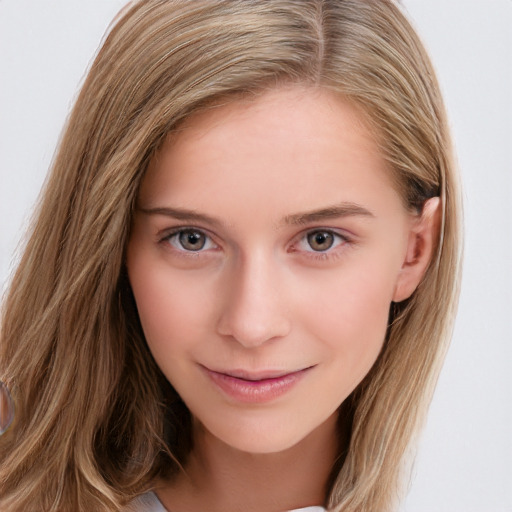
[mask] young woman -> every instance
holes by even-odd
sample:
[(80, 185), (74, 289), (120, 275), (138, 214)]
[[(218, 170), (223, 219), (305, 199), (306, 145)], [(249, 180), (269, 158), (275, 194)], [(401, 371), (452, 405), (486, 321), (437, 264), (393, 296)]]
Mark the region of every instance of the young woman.
[(441, 97), (428, 57), (399, 7), (389, 0), (317, 0), (193, 1), (146, 0), (130, 4), (112, 29), (93, 64), (68, 123), (25, 252), (3, 307), (0, 372), (16, 403), (16, 419), (0, 440), (0, 509), (7, 511), (280, 511), (319, 507), (340, 511), (387, 511), (395, 507), (407, 452), (423, 420), (451, 330), (459, 285), (459, 194)]

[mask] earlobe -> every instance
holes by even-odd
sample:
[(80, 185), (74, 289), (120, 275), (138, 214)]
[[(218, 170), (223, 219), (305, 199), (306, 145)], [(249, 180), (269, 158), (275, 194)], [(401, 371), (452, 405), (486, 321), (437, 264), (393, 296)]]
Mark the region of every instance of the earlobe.
[(403, 264), (398, 277), (393, 297), (393, 302), (400, 302), (410, 297), (413, 293), (421, 281), (429, 265), (438, 242), (441, 222), (441, 204), (439, 196), (429, 199), (424, 203), (421, 214), (414, 222), (409, 235), (406, 253)]

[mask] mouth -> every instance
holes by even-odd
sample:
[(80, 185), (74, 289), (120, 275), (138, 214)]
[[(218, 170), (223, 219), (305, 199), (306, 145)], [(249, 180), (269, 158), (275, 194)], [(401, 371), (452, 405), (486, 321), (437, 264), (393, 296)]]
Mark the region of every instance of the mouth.
[(298, 383), (313, 367), (312, 366), (297, 370), (278, 370), (253, 372), (242, 370), (213, 370), (201, 365), (200, 366), (217, 389), (224, 395), (237, 402), (248, 403), (261, 403), (273, 401), (291, 391)]

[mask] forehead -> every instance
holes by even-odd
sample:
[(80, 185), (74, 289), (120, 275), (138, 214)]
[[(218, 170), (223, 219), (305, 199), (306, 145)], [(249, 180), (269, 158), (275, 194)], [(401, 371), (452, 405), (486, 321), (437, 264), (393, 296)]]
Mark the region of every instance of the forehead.
[(277, 208), (287, 202), (289, 207), (298, 211), (318, 207), (317, 201), (334, 204), (343, 201), (354, 201), (369, 194), (377, 195), (385, 188), (394, 193), (386, 162), (381, 153), (379, 147), (360, 110), (331, 91), (318, 88), (287, 87), (264, 92), (260, 95), (217, 105), (190, 117), (176, 131), (169, 135), (163, 146), (151, 163), (142, 184), (139, 199), (144, 203), (171, 203), (188, 207), (212, 206), (215, 200), (224, 204), (237, 203), (247, 209), (253, 202)]

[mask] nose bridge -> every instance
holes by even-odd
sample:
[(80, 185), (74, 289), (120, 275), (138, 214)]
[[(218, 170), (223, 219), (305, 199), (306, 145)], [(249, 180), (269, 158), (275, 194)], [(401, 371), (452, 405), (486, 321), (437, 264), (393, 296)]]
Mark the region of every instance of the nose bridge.
[(262, 251), (256, 251), (245, 257), (241, 257), (234, 266), (229, 277), (228, 290), (219, 321), (218, 329), (220, 334), (232, 336), (241, 344), (247, 347), (257, 346), (275, 338), (284, 336), (289, 332), (290, 326), (284, 297), (285, 293), (278, 263), (275, 259), (267, 255)]

